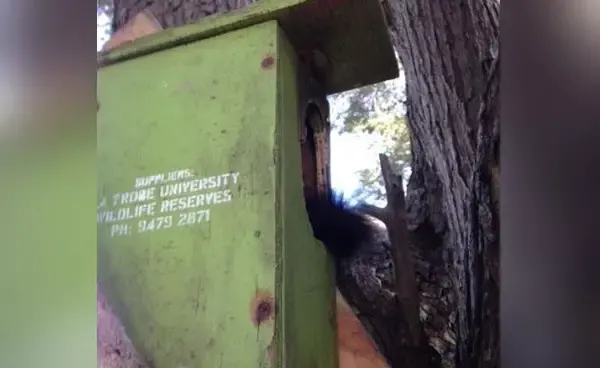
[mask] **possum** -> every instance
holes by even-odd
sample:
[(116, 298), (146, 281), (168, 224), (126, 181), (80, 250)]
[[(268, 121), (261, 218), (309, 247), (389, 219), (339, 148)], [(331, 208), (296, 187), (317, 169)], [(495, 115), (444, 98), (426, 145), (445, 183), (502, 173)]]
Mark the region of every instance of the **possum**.
[[(364, 278), (371, 288), (387, 288), (392, 281), (391, 265), (384, 254), (389, 252), (390, 244), (386, 226), (382, 221), (366, 213), (362, 204), (353, 205), (339, 193), (330, 189), (329, 193), (305, 197), (307, 214), (312, 228), (314, 237), (321, 242), (338, 267), (343, 263), (348, 261), (353, 264), (359, 263), (363, 268), (373, 270)], [(384, 368), (388, 367), (386, 360), (377, 349), (369, 334), (364, 328), (345, 299), (341, 291), (337, 288), (336, 295), (337, 335), (339, 362), (339, 367)], [(383, 265), (382, 271), (376, 269)]]
[(314, 237), (323, 243), (329, 254), (337, 261), (343, 261), (351, 258), (360, 251), (371, 245), (382, 241), (389, 243), (387, 230), (383, 222), (363, 212), (360, 205), (353, 206), (340, 194), (332, 190), (327, 194), (320, 194), (306, 198), (306, 208)]

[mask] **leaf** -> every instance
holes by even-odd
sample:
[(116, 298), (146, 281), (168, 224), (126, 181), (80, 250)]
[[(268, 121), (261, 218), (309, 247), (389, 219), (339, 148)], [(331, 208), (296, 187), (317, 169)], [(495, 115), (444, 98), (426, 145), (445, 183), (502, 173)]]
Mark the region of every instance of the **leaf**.
[[(407, 127), (405, 113), (405, 100), (404, 87), (399, 79), (384, 82), (341, 93), (330, 97), (330, 102), (334, 111), (339, 110), (338, 114), (332, 117), (334, 128), (342, 134), (345, 133), (364, 134), (377, 137), (377, 143), (372, 145), (370, 149), (386, 154), (390, 159), (396, 172), (402, 173), (405, 183), (410, 173), (411, 150), (409, 133)], [(385, 192), (378, 162), (374, 162), (371, 167), (357, 171), (361, 188), (351, 195), (355, 200), (371, 202), (385, 201)]]

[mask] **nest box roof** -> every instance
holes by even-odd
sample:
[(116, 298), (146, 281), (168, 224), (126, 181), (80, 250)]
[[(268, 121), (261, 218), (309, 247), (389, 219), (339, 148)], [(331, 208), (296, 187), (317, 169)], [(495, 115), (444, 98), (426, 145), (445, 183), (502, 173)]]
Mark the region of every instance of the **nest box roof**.
[(99, 57), (99, 65), (105, 65), (186, 43), (192, 42), (266, 21), (276, 19), (281, 26), (299, 54), (310, 57), (317, 73), (329, 94), (348, 90), (398, 77), (398, 67), (383, 14), (383, 10), (379, 0), (262, 0), (246, 8), (222, 14), (217, 14), (203, 19), (197, 23), (170, 29), (138, 39), (131, 44), (101, 53)]

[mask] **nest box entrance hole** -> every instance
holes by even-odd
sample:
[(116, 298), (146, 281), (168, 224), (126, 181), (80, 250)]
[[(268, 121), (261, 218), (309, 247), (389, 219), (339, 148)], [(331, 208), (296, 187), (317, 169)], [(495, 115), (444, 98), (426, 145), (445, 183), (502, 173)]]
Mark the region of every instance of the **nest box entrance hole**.
[(318, 194), (324, 194), (328, 193), (330, 181), (329, 176), (329, 129), (326, 111), (321, 111), (324, 108), (313, 102), (309, 102), (305, 109), (302, 122), (301, 133), (302, 178), (305, 198), (311, 198)]

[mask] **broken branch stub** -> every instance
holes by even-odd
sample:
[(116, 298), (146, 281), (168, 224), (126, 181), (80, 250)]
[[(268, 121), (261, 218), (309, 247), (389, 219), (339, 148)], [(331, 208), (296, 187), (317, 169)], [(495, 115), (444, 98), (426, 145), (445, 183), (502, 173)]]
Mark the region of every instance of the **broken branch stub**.
[(389, 159), (384, 153), (379, 155), (382, 174), (387, 196), (387, 225), (392, 251), (392, 256), (395, 266), (395, 290), (408, 326), (414, 345), (420, 345), (423, 341), (423, 333), (419, 315), (419, 298), (417, 282), (409, 246), (410, 242), (406, 219), (406, 211), (405, 198), (401, 176), (394, 173)]

